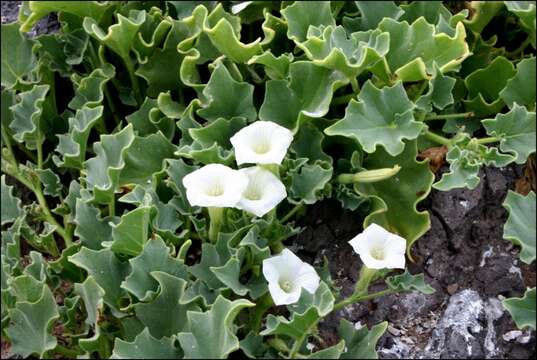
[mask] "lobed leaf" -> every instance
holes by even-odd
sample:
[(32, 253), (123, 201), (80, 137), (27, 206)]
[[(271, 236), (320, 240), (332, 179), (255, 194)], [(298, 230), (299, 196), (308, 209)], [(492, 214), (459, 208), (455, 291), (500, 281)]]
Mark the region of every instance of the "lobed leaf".
[(530, 264), (535, 260), (536, 254), (536, 223), (534, 218), (536, 203), (536, 197), (534, 192), (530, 192), (528, 195), (524, 196), (509, 190), (503, 205), (509, 211), (509, 216), (504, 226), (503, 238), (512, 242), (517, 245), (521, 246), (520, 258), (525, 264)]

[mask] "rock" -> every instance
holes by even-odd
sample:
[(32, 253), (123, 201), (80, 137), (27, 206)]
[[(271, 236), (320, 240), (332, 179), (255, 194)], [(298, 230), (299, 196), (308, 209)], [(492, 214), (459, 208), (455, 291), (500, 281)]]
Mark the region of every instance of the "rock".
[(518, 330), (512, 330), (502, 335), (502, 338), (506, 341), (511, 341), (515, 340), (523, 334), (522, 331)]
[(452, 295), (458, 290), (459, 286), (457, 283), (455, 283), (447, 286), (446, 291), (451, 295)]

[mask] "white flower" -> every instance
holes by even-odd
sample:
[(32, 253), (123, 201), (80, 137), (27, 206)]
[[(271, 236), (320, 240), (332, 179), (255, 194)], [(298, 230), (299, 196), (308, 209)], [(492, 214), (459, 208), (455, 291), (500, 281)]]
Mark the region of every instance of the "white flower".
[(284, 249), (281, 254), (263, 260), (263, 274), (267, 281), (269, 290), (275, 305), (282, 305), (291, 304), (297, 302), (300, 297), (302, 287), (313, 295), (319, 286), (320, 278), (312, 266), (300, 260), (294, 253), (287, 249)]
[(348, 242), (360, 257), (366, 267), (372, 269), (395, 268), (405, 269), (405, 262), (406, 240), (398, 235), (389, 232), (382, 227), (373, 223), (367, 227), (364, 231)]
[(209, 164), (187, 175), (183, 179), (183, 184), (187, 190), (186, 194), (189, 202), (192, 206), (213, 207), (234, 207), (240, 200), (244, 191), (248, 184), (248, 177), (243, 173), (220, 164)]
[(275, 123), (268, 121), (257, 121), (243, 128), (232, 136), (230, 140), (234, 148), (236, 161), (238, 165), (245, 163), (268, 164), (280, 164), (285, 156), (288, 148), (293, 140), (293, 135), (290, 130)]
[(287, 197), (286, 189), (282, 182), (271, 172), (261, 167), (256, 166), (238, 170), (247, 176), (249, 180), (248, 185), (236, 207), (254, 214), (259, 217), (261, 217), (270, 211), (280, 202)]

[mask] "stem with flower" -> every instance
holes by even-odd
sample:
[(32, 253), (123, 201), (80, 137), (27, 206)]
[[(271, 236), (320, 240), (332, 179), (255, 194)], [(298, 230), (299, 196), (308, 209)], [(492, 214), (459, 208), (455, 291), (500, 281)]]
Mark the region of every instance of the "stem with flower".
[(215, 243), (218, 237), (223, 220), (224, 214), (224, 208), (218, 207), (208, 207), (209, 218), (210, 220), (208, 235), (211, 242)]

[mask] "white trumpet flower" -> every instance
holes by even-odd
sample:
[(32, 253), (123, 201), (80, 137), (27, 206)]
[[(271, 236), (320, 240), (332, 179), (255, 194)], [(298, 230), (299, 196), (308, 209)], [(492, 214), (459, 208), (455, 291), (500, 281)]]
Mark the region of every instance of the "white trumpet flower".
[(386, 230), (382, 227), (373, 223), (367, 227), (364, 231), (348, 242), (360, 257), (365, 266), (370, 269), (398, 268), (405, 269), (405, 262), (406, 240), (403, 238)]
[(248, 185), (248, 177), (243, 173), (220, 164), (209, 164), (187, 175), (183, 179), (183, 184), (186, 189), (187, 199), (192, 206), (213, 207), (221, 208), (226, 207), (235, 207), (242, 197), (244, 191)]
[(238, 165), (246, 163), (267, 164), (281, 164), (293, 139), (293, 135), (291, 131), (273, 122), (267, 121), (256, 121), (234, 134), (230, 139), (234, 149), (236, 161)]
[(239, 202), (236, 207), (240, 209), (245, 210), (259, 217), (261, 217), (271, 210), (284, 199), (287, 197), (286, 189), (282, 182), (271, 172), (261, 167), (255, 166), (238, 170), (249, 178), (249, 182)]
[(268, 288), (275, 305), (283, 305), (292, 304), (298, 301), (300, 297), (302, 287), (313, 295), (319, 286), (320, 278), (312, 266), (300, 260), (294, 253), (285, 248), (280, 254), (267, 259), (263, 260), (263, 274), (268, 283)]

